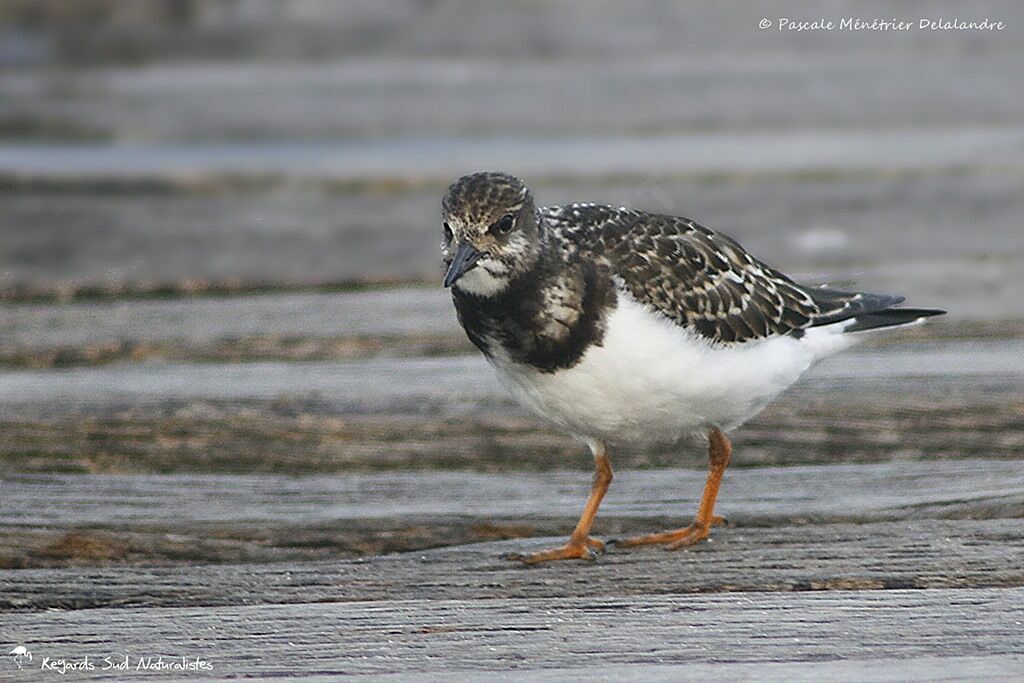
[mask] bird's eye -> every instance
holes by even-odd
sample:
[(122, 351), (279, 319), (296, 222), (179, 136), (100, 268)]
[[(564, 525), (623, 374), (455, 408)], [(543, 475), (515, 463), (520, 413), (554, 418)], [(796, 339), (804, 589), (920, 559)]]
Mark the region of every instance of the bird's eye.
[(448, 223), (446, 221), (443, 225), (443, 230), (444, 236), (446, 241), (450, 242), (453, 237), (453, 233)]
[(510, 232), (514, 226), (514, 217), (510, 213), (501, 218), (491, 226), (490, 231), (493, 234), (506, 234)]

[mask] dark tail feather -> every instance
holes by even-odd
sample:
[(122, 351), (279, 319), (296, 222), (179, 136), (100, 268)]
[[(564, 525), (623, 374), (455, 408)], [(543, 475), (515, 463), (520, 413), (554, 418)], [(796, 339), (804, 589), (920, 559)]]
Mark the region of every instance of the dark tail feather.
[(946, 311), (938, 309), (912, 308), (891, 308), (884, 310), (855, 316), (854, 323), (845, 329), (844, 333), (863, 331), (872, 329), (906, 325), (928, 317), (943, 315)]

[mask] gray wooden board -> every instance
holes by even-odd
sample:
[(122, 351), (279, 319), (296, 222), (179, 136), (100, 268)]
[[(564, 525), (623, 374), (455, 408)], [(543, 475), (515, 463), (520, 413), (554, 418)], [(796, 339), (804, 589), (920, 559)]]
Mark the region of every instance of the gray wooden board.
[[(88, 285), (117, 286), (187, 282), (194, 289), (207, 280), (233, 280), (261, 284), (281, 282), (313, 283), (387, 277), (415, 277), (436, 285), (440, 276), (440, 198), (449, 177), (428, 186), (401, 191), (324, 192), (289, 183), (270, 191), (171, 193), (107, 190), (38, 193), (16, 186), (5, 189), (0, 223), (5, 249), (0, 252), (0, 286), (65, 291)], [(918, 305), (942, 305), (960, 319), (1006, 319), (1024, 315), (1019, 289), (1024, 235), (1015, 221), (1024, 210), (1024, 173), (973, 171), (934, 172), (905, 176), (890, 173), (813, 175), (794, 178), (785, 174), (739, 179), (680, 178), (650, 169), (637, 179), (527, 177), (541, 203), (591, 201), (684, 215), (733, 236), (760, 258), (796, 276), (813, 281), (855, 280), (865, 289), (904, 294)], [(67, 235), (75, 234), (75, 249), (67, 249)], [(965, 239), (964, 226), (970, 225), (970, 240)]]
[[(559, 667), (530, 670), (501, 670), (501, 680), (560, 682), (570, 678), (601, 682), (637, 679), (658, 682), (705, 682), (709, 680), (746, 680), (773, 683), (786, 683), (803, 680), (817, 682), (825, 680), (835, 683), (923, 682), (962, 681), (1019, 681), (1024, 659), (1021, 655), (991, 655), (987, 656), (946, 656), (868, 659), (816, 659), (812, 661), (739, 663), (731, 662), (631, 665), (627, 664), (607, 664), (585, 665), (573, 668)], [(373, 677), (388, 681), (493, 681), (493, 672), (459, 671), (442, 673), (385, 674)]]
[[(601, 682), (630, 680), (641, 678), (645, 681), (676, 683), (681, 682), (705, 683), (710, 680), (786, 683), (797, 681), (848, 683), (977, 681), (986, 683), (993, 681), (1017, 682), (1024, 667), (1024, 658), (1020, 655), (991, 655), (987, 656), (938, 656), (868, 659), (819, 659), (797, 662), (689, 662), (677, 664), (644, 664), (638, 665), (601, 663), (570, 668), (556, 667), (541, 669), (508, 669), (500, 671), (502, 680), (562, 682), (570, 678)], [(390, 681), (494, 681), (494, 672), (462, 670), (457, 672), (392, 674), (374, 675), (375, 679)]]
[[(9, 353), (84, 348), (111, 343), (137, 344), (158, 343), (181, 346), (186, 353), (219, 343), (255, 338), (304, 341), (312, 339), (389, 338), (401, 344), (428, 334), (454, 341), (459, 349), (471, 349), (457, 321), (449, 292), (439, 287), (395, 287), (377, 290), (334, 293), (282, 293), (251, 296), (200, 297), (163, 300), (128, 300), (41, 304), (7, 304), (0, 306), (0, 351)], [(969, 325), (944, 325), (945, 319), (917, 329), (915, 336), (970, 334), (974, 327)], [(1004, 325), (988, 324), (980, 331), (984, 334), (1024, 334), (1024, 328), (1019, 321), (1007, 321)]]
[[(122, 673), (102, 670), (103, 658), (129, 656), (133, 667), (139, 656), (201, 658), (213, 667), (208, 676), (276, 675), (441, 674), (471, 677), (492, 671), (587, 673), (607, 666), (621, 673), (642, 676), (648, 667), (691, 664), (711, 673), (756, 672), (756, 663), (805, 662), (826, 673), (834, 660), (868, 660), (873, 677), (888, 678), (878, 667), (883, 659), (895, 662), (888, 673), (945, 678), (990, 673), (1005, 676), (1017, 670), (1024, 652), (1024, 589), (978, 590), (881, 591), (691, 595), (468, 599), (244, 606), (197, 609), (101, 609), (4, 615), (4, 639), (24, 644), (34, 652), (34, 665), (46, 657), (77, 661), (88, 655), (97, 667), (76, 677), (116, 677)], [(855, 677), (855, 671), (845, 667), (846, 677)], [(561, 567), (562, 574), (579, 570)]]
[[(570, 527), (589, 490), (590, 474), (578, 471), (486, 473), (433, 471), (331, 475), (0, 475), (0, 523), (5, 527), (68, 528), (72, 527), (196, 529), (198, 524), (300, 525), (354, 520), (459, 516), (502, 519), (561, 518)], [(810, 519), (830, 521), (868, 521), (955, 518), (1024, 517), (1024, 460), (965, 460), (731, 469), (721, 493), (719, 509), (734, 522), (762, 526)], [(602, 506), (602, 516), (646, 519), (688, 515), (699, 498), (706, 472), (692, 468), (619, 471)]]
[[(660, 548), (612, 549), (593, 562), (576, 561), (529, 567), (502, 558), (509, 552), (540, 550), (564, 542), (574, 520), (566, 520), (562, 536), (496, 541), (363, 558), (290, 562), (156, 566), (125, 566), (0, 570), (0, 611), (146, 606), (151, 607), (211, 606), (373, 600), (380, 601), (548, 597), (848, 589), (1006, 587), (1024, 586), (1024, 525), (1016, 518), (983, 521), (921, 520), (859, 524), (806, 524), (763, 528), (739, 526), (717, 531), (711, 541), (686, 551), (667, 552)], [(630, 526), (630, 531), (648, 531), (675, 526), (692, 519), (692, 507), (672, 520)]]
[[(317, 398), (348, 412), (403, 412), (403, 407), (416, 402), (422, 409), (435, 411), (445, 406), (454, 414), (471, 410), (477, 402), (508, 403), (508, 397), (481, 356), (474, 354), (453, 357), (293, 363), (261, 362), (238, 364), (117, 364), (103, 367), (54, 370), (14, 370), (0, 373), (0, 402), (8, 415), (32, 412), (34, 406), (59, 406), (62, 412), (102, 410), (104, 406), (157, 404), (177, 400), (243, 400), (248, 399)], [(907, 387), (909, 381), (984, 383), (1018, 382), (1024, 375), (1024, 339), (964, 341), (952, 340), (855, 349), (824, 360), (808, 373), (804, 385), (819, 383), (835, 389), (842, 386)]]
[[(699, 71), (710, 69), (734, 75), (742, 66), (767, 70), (786, 57), (801, 74), (815, 71), (806, 64), (864, 58), (883, 64), (961, 58), (993, 59), (1021, 53), (1014, 27), (1022, 9), (1011, 0), (992, 0), (970, 18), (999, 17), (1006, 25), (988, 30), (902, 30), (889, 26), (859, 30), (762, 30), (757, 23), (767, 11), (774, 17), (797, 17), (805, 6), (798, 0), (774, 0), (764, 8), (738, 4), (668, 5), (644, 0), (627, 8), (613, 4), (596, 13), (588, 0), (572, 0), (540, 5), (529, 0), (508, 0), (499, 12), (478, 12), (473, 0), (455, 0), (437, 5), (402, 4), (384, 9), (371, 0), (308, 4), (305, 0), (279, 0), (269, 5), (257, 4), (240, 15), (216, 9), (168, 12), (159, 5), (140, 9), (115, 3), (87, 20), (50, 6), (8, 9), (12, 36), (4, 57), (16, 66), (120, 64), (113, 74), (126, 81), (143, 80), (146, 90), (181, 90), (174, 78), (174, 65), (197, 71), (198, 87), (209, 96), (265, 85), (269, 96), (279, 92), (281, 80), (262, 81), (259, 69), (233, 76), (230, 67), (238, 63), (286, 64), (285, 74), (323, 58), (344, 58), (343, 69), (368, 97), (377, 93), (372, 84), (376, 79), (387, 80), (399, 60), (438, 58), (443, 68), (430, 85), (454, 87), (464, 82), (487, 87), (486, 94), (501, 90), (493, 77), (473, 81), (471, 66), (481, 62), (512, 66), (533, 62), (544, 77), (543, 65), (590, 65), (602, 76), (638, 58), (665, 57), (664, 70)], [(931, 0), (904, 6), (902, 16), (909, 24), (915, 10), (924, 7), (936, 16), (952, 16), (963, 6), (954, 0)], [(867, 16), (873, 3), (853, 0), (823, 15), (838, 21), (845, 14)], [(416, 72), (398, 82), (414, 86), (427, 76)], [(196, 61), (213, 58), (223, 72)]]
[[(379, 358), (340, 362), (126, 363), (74, 369), (0, 372), (0, 452), (6, 473), (67, 471), (122, 473), (169, 472), (340, 473), (354, 470), (464, 468), (503, 470), (589, 467), (584, 446), (527, 413), (505, 393), (482, 358), (476, 354), (429, 358)], [(1024, 370), (1019, 339), (923, 341), (906, 338), (879, 346), (865, 346), (827, 360), (734, 435), (737, 466), (935, 459), (1018, 458), (1024, 450)], [(622, 467), (700, 466), (705, 447), (692, 444), (658, 449), (639, 449), (617, 444), (615, 461)]]
[(991, 128), (973, 126), (938, 130), (923, 129), (890, 131), (771, 132), (711, 133), (630, 137), (605, 136), (598, 145), (586, 138), (555, 139), (505, 138), (463, 141), (458, 145), (449, 140), (389, 142), (367, 146), (366, 142), (305, 144), (269, 143), (208, 146), (200, 145), (136, 146), (96, 145), (59, 146), (43, 145), (0, 145), (0, 174), (15, 178), (129, 180), (152, 178), (170, 181), (181, 177), (213, 180), (221, 176), (280, 176), (322, 177), (341, 182), (402, 180), (444, 182), (470, 168), (516, 168), (520, 174), (553, 177), (669, 174), (714, 175), (761, 173), (947, 171), (970, 167), (1023, 171), (1024, 129), (1014, 126)]
[(260, 336), (298, 339), (322, 337), (415, 337), (419, 335), (461, 335), (449, 293), (439, 286), (414, 288), (404, 287), (355, 292), (308, 294), (268, 294), (263, 296), (194, 298), (53, 304), (0, 305), (0, 350), (23, 350), (82, 347), (112, 341), (138, 343), (167, 341), (176, 342), (187, 348), (211, 344), (219, 341)]
[[(763, 12), (776, 17), (802, 16), (799, 2), (775, 2), (764, 8), (737, 5), (704, 7), (635, 3), (627, 14), (610, 5), (599, 13), (580, 1), (543, 5), (507, 2), (501, 13), (474, 12), (468, 3), (447, 3), (418, 11), (372, 12), (351, 3), (318, 5), (318, 16), (309, 19), (309, 5), (258, 19), (250, 15), (212, 30), (207, 24), (137, 27), (136, 20), (110, 21), (104, 33), (93, 23), (58, 21), (60, 34), (40, 39), (58, 47), (75, 46), (74, 70), (16, 68), (0, 81), (0, 120), (10, 120), (8, 136), (25, 132), (27, 116), (38, 122), (27, 130), (55, 137), (158, 141), (282, 138), (317, 139), (395, 137), (422, 138), (456, 134), (486, 136), (508, 131), (549, 136), (578, 131), (592, 136), (618, 130), (648, 132), (668, 129), (789, 128), (856, 126), (946, 126), (964, 121), (998, 122), (1019, 119), (1024, 105), (1011, 87), (1020, 53), (1013, 26), (1020, 26), (1020, 7), (1005, 1), (986, 4), (986, 13), (1010, 26), (1004, 31), (802, 31), (759, 30)], [(117, 51), (118, 41), (129, 41), (132, 60), (157, 62), (136, 68), (88, 68), (89, 52)], [(926, 5), (933, 16), (954, 15), (961, 7), (949, 1)], [(842, 12), (871, 14), (870, 3), (848, 3)], [(29, 28), (44, 32), (54, 27), (37, 18)], [(241, 44), (243, 56), (258, 57), (252, 62), (234, 59)], [(87, 36), (67, 39), (76, 28)]]
[[(274, 355), (293, 361), (334, 355), (341, 358), (374, 355), (423, 355), (425, 344), (431, 344), (435, 353), (473, 350), (458, 324), (449, 292), (438, 286), (398, 287), (331, 293), (268, 293), (251, 296), (184, 297), (169, 299), (130, 299), (61, 303), (10, 303), (0, 306), (0, 362), (29, 364), (48, 358), (61, 366), (168, 357), (178, 360), (195, 359), (265, 359)], [(915, 329), (911, 338), (917, 340), (937, 337), (1010, 336), (1024, 335), (1024, 324), (1017, 320), (989, 321), (980, 325), (974, 317), (982, 311), (955, 311), (960, 323), (949, 323), (947, 317)], [(884, 341), (908, 340), (909, 334), (881, 336)]]
[[(1013, 81), (1018, 57), (959, 53), (955, 57), (929, 53), (929, 60), (893, 57), (888, 46), (886, 58), (827, 55), (820, 51), (813, 57), (815, 69), (807, 69), (808, 55), (748, 58), (734, 53), (726, 58), (650, 57), (637, 59), (636, 53), (603, 64), (585, 60), (526, 62), (481, 60), (459, 63), (457, 79), (448, 59), (366, 60), (359, 64), (308, 62), (302, 64), (238, 63), (166, 65), (156, 70), (101, 69), (10, 74), (0, 81), (0, 123), (30, 112), (58, 139), (82, 134), (116, 138), (140, 134), (161, 142), (259, 139), (323, 139), (515, 134), (537, 135), (594, 134), (623, 131), (646, 133), (669, 130), (867, 126), (947, 126), (969, 121), (1000, 123), (1021, 120), (1024, 103), (1006, 84)], [(951, 32), (942, 32), (947, 41), (962, 37)], [(788, 40), (779, 39), (774, 47), (786, 49)], [(629, 106), (629, 102), (644, 101), (644, 107)], [(819, 96), (828, 87), (830, 98)]]
[[(711, 542), (686, 552), (666, 553), (658, 549), (612, 550), (596, 562), (528, 568), (500, 559), (503, 552), (544, 547), (563, 540), (556, 537), (482, 543), (351, 560), (187, 567), (127, 567), (3, 570), (0, 574), (0, 605), (8, 609), (121, 605), (178, 606), (377, 599), (548, 596), (842, 588), (1000, 586), (1024, 586), (1024, 471), (1020, 462), (970, 462), (755, 469), (728, 473), (718, 510), (730, 518), (734, 526), (717, 530)], [(175, 539), (181, 548), (177, 562), (189, 562), (187, 548), (213, 538), (247, 538), (256, 545), (301, 549), (319, 542), (330, 550), (338, 538), (367, 527), (394, 533), (410, 527), (450, 528), (454, 521), (472, 520), (499, 532), (505, 524), (516, 534), (569, 533), (587, 489), (584, 474), (494, 476), (426, 473), (422, 476), (399, 474), (328, 478), (323, 482), (256, 477), (16, 477), (4, 479), (1, 530), (5, 539), (103, 530), (114, 539), (135, 533)], [(630, 533), (681, 525), (693, 516), (703, 477), (696, 471), (622, 472), (612, 487), (595, 533)], [(429, 540), (436, 545), (466, 540), (463, 536)]]

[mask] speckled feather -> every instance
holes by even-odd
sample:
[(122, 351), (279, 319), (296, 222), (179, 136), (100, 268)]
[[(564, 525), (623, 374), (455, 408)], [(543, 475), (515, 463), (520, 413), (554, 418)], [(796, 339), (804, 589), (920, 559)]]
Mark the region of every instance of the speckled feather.
[(707, 339), (721, 343), (734, 343), (780, 335), (800, 336), (808, 327), (836, 322), (865, 313), (880, 311), (904, 300), (898, 297), (803, 287), (776, 270), (754, 258), (732, 239), (706, 228), (689, 219), (588, 203), (540, 208), (541, 222), (550, 239), (568, 255), (588, 257), (607, 266), (635, 299)]

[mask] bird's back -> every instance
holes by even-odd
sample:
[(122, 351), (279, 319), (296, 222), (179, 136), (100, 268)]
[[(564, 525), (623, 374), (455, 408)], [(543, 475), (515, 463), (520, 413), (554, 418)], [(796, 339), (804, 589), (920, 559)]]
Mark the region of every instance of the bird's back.
[(843, 331), (856, 331), (903, 324), (943, 312), (930, 309), (895, 309), (904, 297), (806, 287), (797, 283), (779, 271), (755, 258), (734, 240), (686, 218), (593, 204), (573, 204), (541, 208), (541, 215), (550, 237), (568, 255), (591, 258), (607, 267), (625, 290), (642, 304), (699, 335), (717, 343), (738, 343), (784, 335), (800, 338), (809, 328), (850, 321)]

